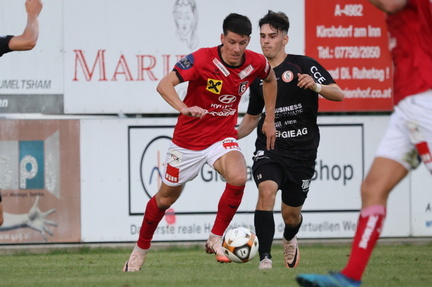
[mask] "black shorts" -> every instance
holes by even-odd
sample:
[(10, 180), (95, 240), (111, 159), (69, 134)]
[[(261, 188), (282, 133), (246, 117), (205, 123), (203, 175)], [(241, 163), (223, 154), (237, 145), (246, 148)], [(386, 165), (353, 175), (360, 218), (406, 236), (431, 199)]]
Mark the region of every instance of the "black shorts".
[(276, 182), (280, 191), (281, 189), (282, 202), (289, 206), (296, 207), (303, 205), (308, 194), (311, 181), (315, 171), (315, 160), (296, 160), (279, 156), (270, 155), (265, 152), (265, 155), (259, 157), (255, 156), (252, 169), (255, 182), (257, 186), (261, 182), (268, 180)]

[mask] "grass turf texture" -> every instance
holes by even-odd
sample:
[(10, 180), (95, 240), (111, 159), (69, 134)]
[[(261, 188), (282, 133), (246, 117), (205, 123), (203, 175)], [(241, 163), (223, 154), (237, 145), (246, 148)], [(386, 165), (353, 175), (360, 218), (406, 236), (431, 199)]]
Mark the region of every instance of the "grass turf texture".
[[(121, 287), (144, 286), (183, 286), (187, 287), (202, 286), (245, 286), (249, 287), (268, 286), (297, 286), (294, 278), (299, 273), (326, 273), (330, 270), (340, 270), (346, 262), (350, 248), (348, 244), (338, 246), (310, 245), (300, 246), (301, 254), (301, 262), (297, 268), (289, 270), (283, 264), (282, 246), (278, 245), (273, 246), (273, 270), (258, 270), (258, 257), (245, 264), (230, 263), (226, 264), (217, 263), (214, 256), (205, 253), (203, 246), (160, 248), (155, 248), (149, 252), (146, 262), (140, 272), (128, 273), (120, 272), (132, 248), (107, 248), (85, 247), (73, 249), (65, 249), (49, 250), (42, 254), (29, 253), (22, 250), (16, 253), (0, 255), (0, 286), (19, 286), (46, 287), (77, 286), (81, 287), (94, 286), (117, 286)], [(410, 244), (398, 245), (378, 245), (374, 252), (363, 281), (363, 286), (432, 286), (432, 243), (417, 245)]]

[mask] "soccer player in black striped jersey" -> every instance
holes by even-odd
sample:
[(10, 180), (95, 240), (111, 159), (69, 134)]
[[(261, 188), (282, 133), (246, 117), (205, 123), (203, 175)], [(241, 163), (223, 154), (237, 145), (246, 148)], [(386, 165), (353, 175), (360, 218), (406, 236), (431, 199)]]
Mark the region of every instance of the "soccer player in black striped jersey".
[(262, 50), (276, 74), (278, 85), (278, 92), (275, 113), (276, 137), (275, 150), (266, 150), (266, 139), (260, 128), (265, 118), (261, 81), (257, 78), (250, 87), (250, 100), (247, 112), (238, 128), (238, 139), (245, 137), (258, 125), (256, 147), (253, 158), (253, 173), (259, 192), (254, 221), (257, 236), (260, 242), (259, 249), (260, 260), (259, 269), (267, 269), (272, 268), (271, 248), (275, 231), (275, 225), (273, 211), (277, 192), (281, 189), (282, 203), (282, 215), (285, 225), (282, 242), (284, 249), (285, 264), (287, 268), (293, 268), (297, 266), (300, 256), (296, 237), (302, 222), (301, 210), (308, 193), (310, 184), (314, 173), (315, 162), (320, 138), (319, 129), (317, 123), (318, 101), (318, 94), (331, 101), (341, 101), (344, 97), (342, 90), (335, 82), (327, 71), (315, 60), (307, 56), (287, 54), (285, 50), (288, 40), (289, 21), (287, 16), (282, 12), (269, 11), (259, 22), (260, 32), (260, 42)]

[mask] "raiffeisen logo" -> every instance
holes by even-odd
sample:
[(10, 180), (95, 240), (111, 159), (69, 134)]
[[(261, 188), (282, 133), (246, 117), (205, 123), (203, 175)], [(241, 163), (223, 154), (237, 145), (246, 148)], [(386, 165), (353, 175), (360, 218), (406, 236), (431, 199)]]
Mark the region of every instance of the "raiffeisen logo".
[(140, 163), (140, 173), (141, 183), (144, 191), (149, 198), (153, 197), (156, 193), (161, 185), (162, 181), (162, 178), (165, 166), (166, 157), (166, 153), (168, 149), (171, 142), (171, 137), (167, 136), (158, 136), (149, 142), (145, 148), (142, 155)]

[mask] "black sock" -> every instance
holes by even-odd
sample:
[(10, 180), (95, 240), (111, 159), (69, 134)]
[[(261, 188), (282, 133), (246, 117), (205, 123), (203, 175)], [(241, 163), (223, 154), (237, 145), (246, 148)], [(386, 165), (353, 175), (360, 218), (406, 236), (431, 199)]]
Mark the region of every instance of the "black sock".
[(260, 260), (263, 260), (266, 256), (271, 260), (271, 248), (275, 231), (275, 224), (274, 220), (273, 211), (269, 211), (255, 210), (255, 214), (254, 221), (256, 234), (258, 238), (259, 242), (259, 250)]
[(283, 236), (285, 239), (289, 241), (293, 239), (294, 237), (298, 232), (302, 224), (303, 218), (302, 214), (301, 216), (301, 220), (299, 224), (298, 225), (293, 227), (289, 225), (285, 224), (285, 226)]

